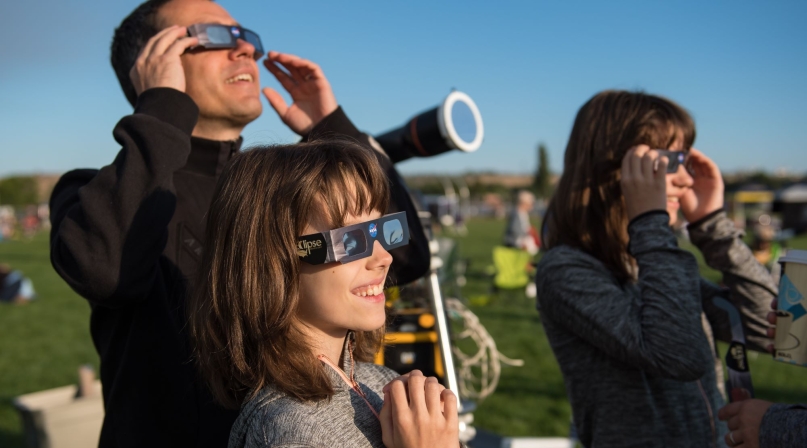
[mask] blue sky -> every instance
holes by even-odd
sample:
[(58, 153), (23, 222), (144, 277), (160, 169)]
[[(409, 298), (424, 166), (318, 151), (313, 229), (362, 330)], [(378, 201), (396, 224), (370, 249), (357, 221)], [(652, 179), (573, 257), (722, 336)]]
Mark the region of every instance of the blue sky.
[[(414, 114), (437, 105), (454, 87), (474, 97), (485, 120), (486, 138), (479, 152), (403, 162), (399, 167), (403, 173), (456, 173), (485, 170), (524, 173), (535, 170), (537, 142), (547, 143), (552, 170), (561, 171), (564, 149), (575, 113), (588, 98), (604, 88), (640, 89), (672, 98), (693, 113), (699, 130), (696, 146), (712, 157), (724, 170), (761, 169), (807, 173), (807, 26), (807, 4), (804, 0), (684, 2), (636, 1), (412, 1), (405, 2), (220, 0), (240, 23), (260, 34), (266, 48), (297, 54), (321, 64), (340, 102), (359, 128), (376, 134), (397, 126)], [(36, 2), (5, 2), (0, 8), (0, 176), (16, 173), (61, 172), (76, 167), (100, 167), (112, 161), (118, 148), (110, 133), (120, 117), (131, 112), (110, 67), (108, 50), (113, 28), (139, 1), (44, 0)], [(295, 139), (266, 104), (263, 116), (244, 130), (247, 144), (291, 142)], [(279, 87), (265, 70), (260, 77), (263, 85)]]

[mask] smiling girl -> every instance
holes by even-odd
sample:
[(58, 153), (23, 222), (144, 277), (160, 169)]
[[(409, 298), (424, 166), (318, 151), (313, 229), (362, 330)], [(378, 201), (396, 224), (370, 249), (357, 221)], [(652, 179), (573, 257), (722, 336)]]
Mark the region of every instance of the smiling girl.
[(222, 174), (210, 210), (202, 269), (196, 294), (189, 304), (190, 327), (198, 365), (215, 398), (226, 406), (241, 407), (241, 413), (232, 430), (229, 447), (454, 447), (459, 446), (456, 398), (435, 380), (416, 372), (400, 378), (393, 370), (368, 363), (381, 345), (386, 317), (384, 287), (392, 258), (388, 251), (409, 243), (406, 213), (386, 215), (389, 193), (388, 181), (371, 152), (350, 142), (331, 141), (253, 149), (235, 156)]
[[(564, 171), (548, 209), (545, 244), (549, 248), (538, 265), (536, 280), (542, 323), (561, 368), (582, 444), (591, 447), (723, 447), (726, 426), (716, 418), (722, 404), (720, 362), (715, 351), (715, 339), (732, 340), (727, 315), (711, 301), (719, 295), (728, 299), (740, 310), (749, 346), (763, 352), (767, 344), (765, 316), (777, 290), (767, 271), (758, 263), (723, 210), (723, 182), (718, 167), (703, 153), (693, 148), (695, 125), (688, 113), (675, 103), (657, 96), (621, 91), (605, 91), (594, 96), (578, 112), (566, 150)], [(700, 278), (698, 264), (691, 252), (681, 249), (671, 226), (678, 222), (680, 211), (688, 222), (689, 239), (699, 248), (709, 266), (722, 272), (727, 290)]]

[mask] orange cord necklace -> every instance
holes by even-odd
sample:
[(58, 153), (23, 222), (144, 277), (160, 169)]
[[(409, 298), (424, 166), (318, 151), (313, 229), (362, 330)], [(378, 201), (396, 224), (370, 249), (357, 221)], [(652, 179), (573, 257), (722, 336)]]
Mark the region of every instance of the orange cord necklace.
[(359, 385), (354, 378), (354, 363), (352, 355), (352, 345), (349, 339), (348, 341), (348, 350), (350, 358), (350, 374), (349, 378), (348, 375), (325, 355), (321, 354), (317, 356), (319, 360), (333, 369), (351, 389), (355, 391), (364, 401), (375, 417), (380, 420), (379, 414), (371, 404), (365, 394), (361, 389)]

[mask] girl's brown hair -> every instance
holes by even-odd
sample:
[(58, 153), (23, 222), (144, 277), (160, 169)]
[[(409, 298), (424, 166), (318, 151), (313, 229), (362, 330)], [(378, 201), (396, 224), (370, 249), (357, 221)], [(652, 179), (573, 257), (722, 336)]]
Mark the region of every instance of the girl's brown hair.
[(565, 153), (563, 174), (548, 207), (546, 248), (566, 244), (589, 253), (604, 263), (620, 282), (629, 282), (634, 261), (627, 251), (627, 215), (620, 185), (621, 163), (628, 149), (642, 143), (653, 148), (667, 149), (680, 140), (684, 150), (689, 150), (694, 142), (696, 133), (693, 119), (684, 109), (668, 99), (639, 92), (603, 91), (592, 98), (578, 111)]
[[(217, 401), (227, 407), (238, 408), (246, 397), (271, 384), (299, 400), (315, 400), (330, 397), (334, 392), (329, 379), (304, 336), (296, 318), (299, 296), (299, 260), (296, 249), (297, 238), (315, 213), (323, 213), (334, 227), (344, 226), (344, 217), (373, 211), (386, 212), (389, 194), (388, 182), (372, 151), (347, 141), (321, 141), (285, 146), (259, 147), (237, 154), (225, 168), (217, 185), (208, 216), (204, 253), (197, 284), (188, 304), (189, 327), (197, 365)], [(369, 362), (381, 344), (384, 328), (372, 332), (356, 332), (354, 359)]]

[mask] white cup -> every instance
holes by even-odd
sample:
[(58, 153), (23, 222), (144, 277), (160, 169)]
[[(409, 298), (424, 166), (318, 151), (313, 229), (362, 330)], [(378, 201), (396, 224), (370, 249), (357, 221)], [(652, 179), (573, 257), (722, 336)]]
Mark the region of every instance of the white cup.
[(807, 251), (799, 250), (788, 250), (787, 254), (779, 260), (783, 267), (783, 273), (779, 287), (774, 358), (779, 361), (798, 365), (807, 366)]

